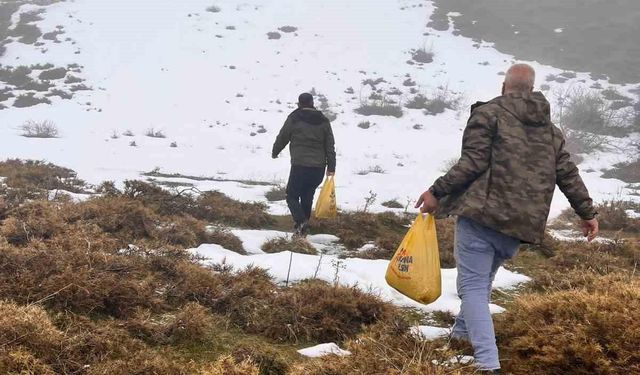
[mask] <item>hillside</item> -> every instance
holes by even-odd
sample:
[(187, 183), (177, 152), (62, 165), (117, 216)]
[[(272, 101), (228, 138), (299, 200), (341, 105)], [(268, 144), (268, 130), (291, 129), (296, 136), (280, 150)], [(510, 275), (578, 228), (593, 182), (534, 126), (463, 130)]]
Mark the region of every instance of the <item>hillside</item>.
[[(152, 8), (144, 1), (99, 2), (80, 0), (72, 2), (33, 2), (47, 5), (2, 5), (5, 33), (3, 67), (23, 70), (5, 72), (2, 102), (2, 156), (48, 160), (75, 169), (92, 184), (107, 180), (119, 182), (158, 168), (161, 173), (209, 178), (203, 181), (186, 178), (157, 178), (164, 181), (195, 185), (202, 190), (219, 189), (238, 199), (266, 201), (264, 194), (271, 184), (282, 184), (286, 178), (288, 159), (286, 155), (275, 161), (270, 160), (271, 143), (300, 92), (313, 89), (321, 97), (322, 107), (333, 119), (339, 157), (338, 180), (341, 208), (352, 210), (362, 208), (370, 191), (378, 195), (373, 210), (387, 210), (380, 203), (396, 199), (403, 207), (436, 178), (449, 160), (456, 157), (469, 103), (494, 97), (499, 93), (501, 75), (514, 58), (496, 51), (490, 43), (480, 43), (426, 26), (433, 7), (428, 1), (324, 3), (278, 2), (227, 2), (216, 5), (206, 1), (157, 1)], [(601, 200), (619, 192), (630, 193), (619, 180), (601, 180), (602, 170), (627, 159), (626, 140), (613, 140), (617, 147), (586, 153), (581, 168), (596, 199)], [(633, 88), (611, 85), (605, 80), (595, 80), (587, 73), (576, 73), (534, 63), (538, 71), (538, 84), (554, 102), (558, 90), (594, 86), (613, 89), (624, 98), (606, 96), (616, 102), (634, 104)], [(46, 140), (21, 137), (20, 127), (28, 120), (53, 122), (59, 130), (59, 138)], [(560, 195), (553, 205), (556, 214), (568, 204)], [(283, 204), (272, 204), (272, 213), (285, 213)], [(236, 181), (255, 181), (261, 184), (243, 184)], [(52, 103), (32, 105), (42, 99)]]
[[(542, 246), (527, 246), (496, 275), (491, 307), (507, 374), (640, 374), (638, 283), (640, 216), (640, 87), (635, 87), (632, 68), (627, 76), (602, 70), (601, 64), (572, 64), (569, 57), (535, 53), (545, 43), (519, 49), (495, 36), (491, 27), (502, 3), (496, 0), (479, 5), (423, 0), (302, 2), (298, 1), (176, 0), (19, 0), (0, 3), (0, 317), (0, 374), (194, 374), (211, 375), (474, 374), (470, 348), (447, 338), (459, 304), (453, 248), (453, 218), (437, 222), (442, 272), (443, 296), (429, 306), (416, 303), (386, 285), (383, 272), (416, 213), (412, 207), (418, 195), (457, 158), (469, 104), (498, 96), (504, 72), (517, 58), (528, 60), (537, 69), (537, 86), (552, 102), (554, 122), (561, 127), (600, 213), (603, 237), (591, 245), (582, 241), (566, 199), (556, 191), (547, 238)], [(293, 240), (283, 191), (290, 165), (287, 152), (272, 161), (270, 146), (302, 91), (310, 91), (332, 123), (338, 154), (337, 185), (338, 219), (313, 221), (308, 240)], [(619, 44), (604, 60), (623, 64), (636, 50), (625, 53)], [(634, 28), (617, 25), (599, 30), (603, 39)], [(533, 30), (517, 24), (528, 39)], [(546, 33), (562, 34), (541, 23)], [(624, 20), (635, 19), (631, 8)], [(545, 12), (564, 11), (544, 6)]]

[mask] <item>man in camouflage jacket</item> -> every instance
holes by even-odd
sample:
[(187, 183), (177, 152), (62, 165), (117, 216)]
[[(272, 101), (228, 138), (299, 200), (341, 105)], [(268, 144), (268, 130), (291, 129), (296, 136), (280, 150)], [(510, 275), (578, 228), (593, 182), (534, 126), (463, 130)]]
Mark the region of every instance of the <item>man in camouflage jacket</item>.
[(421, 196), (416, 207), (422, 206), (422, 211), (442, 216), (457, 215), (455, 253), (458, 272), (457, 286), (462, 305), (452, 333), (454, 337), (470, 341), (474, 348), (477, 367), (489, 373), (498, 373), (500, 367), (493, 326), (488, 306), (492, 283), (499, 266), (516, 254), (520, 243), (541, 243), (543, 236), (556, 184), (567, 198), (582, 222), (583, 232), (590, 242), (599, 231), (592, 201), (575, 165), (566, 149), (564, 135), (550, 120), (550, 105), (542, 93), (533, 91), (535, 72), (529, 65), (519, 64), (509, 68), (503, 87), (503, 95), (488, 102), (474, 104), (463, 136), (461, 157), (456, 164)]

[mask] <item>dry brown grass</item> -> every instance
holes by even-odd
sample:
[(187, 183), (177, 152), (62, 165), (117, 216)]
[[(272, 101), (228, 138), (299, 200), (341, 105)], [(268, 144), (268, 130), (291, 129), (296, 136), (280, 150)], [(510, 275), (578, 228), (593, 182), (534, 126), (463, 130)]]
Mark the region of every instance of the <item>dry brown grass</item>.
[(60, 189), (78, 193), (84, 192), (87, 184), (82, 180), (78, 178), (76, 172), (67, 168), (57, 166), (53, 164), (40, 161), (13, 159), (9, 159), (4, 161), (0, 162), (0, 176), (6, 177), (5, 182), (10, 188), (39, 190), (37, 189), (51, 190)]
[(52, 238), (54, 235), (62, 232), (65, 226), (65, 212), (59, 204), (45, 201), (35, 201), (26, 204), (15, 209), (11, 216), (5, 219), (0, 226), (0, 234), (5, 237), (10, 244), (21, 246), (25, 245), (32, 240), (44, 240)]
[(261, 313), (262, 318), (253, 322), (252, 328), (268, 337), (278, 340), (329, 342), (333, 341), (340, 342), (360, 332), (363, 328), (380, 320), (389, 319), (400, 311), (378, 298), (355, 287), (349, 288), (332, 286), (322, 281), (313, 280), (300, 283), (274, 294), (272, 298)]
[(250, 359), (239, 362), (230, 356), (226, 356), (221, 358), (212, 365), (208, 365), (199, 370), (198, 375), (257, 375), (261, 374), (259, 368), (254, 365)]
[(432, 342), (419, 340), (409, 334), (409, 328), (406, 322), (402, 320), (391, 320), (372, 327), (356, 338), (345, 343), (347, 348), (353, 355), (344, 357), (331, 356), (319, 359), (311, 360), (303, 364), (297, 365), (291, 370), (291, 375), (331, 375), (354, 374), (407, 375), (460, 375), (464, 373), (473, 373), (473, 369), (463, 372), (458, 369), (434, 365), (432, 361), (446, 361), (454, 352), (436, 350), (441, 343)]
[(244, 248), (243, 243), (240, 238), (235, 235), (231, 232), (222, 228), (217, 227), (207, 231), (205, 241), (203, 242), (208, 243), (217, 244), (227, 249), (246, 256), (246, 252)]
[(340, 213), (336, 219), (322, 220), (312, 220), (311, 227), (314, 233), (326, 233), (333, 234), (339, 237), (344, 245), (351, 250), (355, 250), (370, 242), (374, 242), (380, 248), (385, 249), (391, 252), (395, 251), (402, 239), (408, 229), (407, 225), (410, 223), (410, 219), (390, 212), (377, 214), (358, 212), (351, 213)]
[(506, 313), (500, 315), (497, 329), (506, 368), (509, 373), (521, 374), (616, 374), (640, 372), (640, 353), (637, 348), (640, 341), (640, 284), (637, 279), (620, 280), (616, 278), (600, 278), (590, 289), (580, 289), (552, 292), (545, 295), (528, 295), (519, 299)]
[(523, 271), (534, 279), (527, 286), (536, 292), (543, 293), (551, 291), (588, 287), (605, 275), (622, 275), (619, 277), (627, 277), (632, 274), (640, 261), (640, 247), (635, 243), (618, 241), (607, 243), (568, 243), (558, 242), (554, 248), (554, 256), (548, 257), (531, 252), (522, 252), (515, 260), (515, 264), (522, 263)]
[(211, 222), (216, 222), (228, 225), (252, 228), (260, 228), (275, 223), (272, 217), (266, 213), (266, 205), (262, 203), (252, 203), (240, 202), (232, 199), (220, 192), (212, 191), (200, 195), (197, 200), (197, 206), (193, 212), (193, 216)]
[(125, 324), (127, 328), (134, 336), (153, 344), (199, 343), (203, 343), (211, 339), (212, 332), (214, 332), (218, 320), (225, 320), (222, 318), (213, 316), (208, 309), (197, 303), (189, 301), (186, 305), (174, 312), (159, 314), (155, 314), (148, 310), (141, 309), (137, 310), (133, 317), (127, 320)]
[(304, 238), (291, 238), (285, 236), (272, 239), (264, 243), (261, 248), (264, 252), (269, 253), (273, 253), (287, 251), (304, 254), (309, 254), (313, 255), (317, 254), (317, 250)]
[(455, 268), (456, 264), (454, 256), (455, 230), (455, 225), (456, 221), (454, 217), (441, 220), (437, 220), (436, 225), (437, 236), (441, 267), (444, 268)]

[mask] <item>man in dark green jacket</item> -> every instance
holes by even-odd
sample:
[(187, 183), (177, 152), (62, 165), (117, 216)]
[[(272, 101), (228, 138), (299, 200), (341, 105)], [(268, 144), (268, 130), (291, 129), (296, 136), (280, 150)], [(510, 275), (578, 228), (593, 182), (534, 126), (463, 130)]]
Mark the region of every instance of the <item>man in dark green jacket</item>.
[(455, 254), (458, 273), (457, 286), (462, 305), (452, 333), (454, 337), (470, 341), (474, 348), (476, 365), (489, 373), (498, 373), (500, 367), (493, 326), (488, 306), (492, 282), (499, 267), (508, 259), (515, 255), (521, 242), (540, 243), (543, 239), (551, 203), (556, 184), (565, 195), (582, 222), (583, 232), (590, 242), (598, 234), (598, 224), (592, 200), (566, 148), (563, 133), (550, 121), (550, 105), (542, 93), (533, 91), (535, 72), (529, 65), (519, 64), (508, 69), (503, 87), (503, 95), (488, 102), (475, 104), (463, 135), (461, 157), (455, 165), (420, 197), (416, 207), (422, 206), (422, 211), (442, 216), (457, 215)]
[(297, 235), (306, 235), (308, 228), (308, 222), (311, 216), (314, 195), (317, 188), (322, 182), (324, 175), (331, 176), (335, 174), (336, 162), (336, 155), (334, 143), (334, 138), (329, 120), (319, 111), (314, 106), (313, 95), (306, 93), (299, 95), (298, 108), (289, 115), (275, 141), (272, 152), (272, 158), (277, 158), (281, 151), (289, 144), (291, 159), (291, 168), (286, 193), (287, 203), (295, 223), (295, 231)]

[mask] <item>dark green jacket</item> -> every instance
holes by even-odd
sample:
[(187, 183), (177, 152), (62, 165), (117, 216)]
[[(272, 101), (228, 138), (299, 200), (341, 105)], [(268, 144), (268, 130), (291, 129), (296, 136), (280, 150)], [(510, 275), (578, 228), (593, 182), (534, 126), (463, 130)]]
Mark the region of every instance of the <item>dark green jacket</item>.
[(455, 215), (465, 216), (502, 233), (530, 243), (540, 243), (543, 239), (551, 203), (556, 183), (566, 196), (574, 210), (582, 219), (592, 219), (596, 214), (590, 196), (566, 148), (563, 133), (550, 121), (550, 105), (541, 92), (510, 94), (496, 98), (487, 103), (479, 103), (473, 106), (471, 116), (464, 132), (461, 157), (448, 173), (437, 180), (430, 189), (440, 202), (438, 216)]
[(275, 141), (272, 152), (272, 157), (276, 158), (283, 149), (290, 143), (291, 164), (296, 166), (315, 167), (327, 168), (328, 172), (335, 172), (336, 164), (336, 155), (334, 142), (334, 138), (329, 120), (319, 111), (313, 108), (304, 108), (295, 110), (289, 115)]

